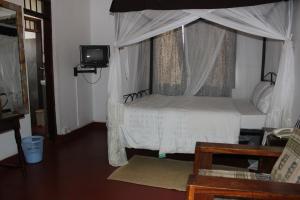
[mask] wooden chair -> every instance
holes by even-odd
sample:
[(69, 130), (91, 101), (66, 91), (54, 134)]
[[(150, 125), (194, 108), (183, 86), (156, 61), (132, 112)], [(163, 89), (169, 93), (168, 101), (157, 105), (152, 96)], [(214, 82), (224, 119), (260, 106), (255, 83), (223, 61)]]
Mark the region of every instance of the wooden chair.
[(295, 125), (295, 129), (296, 128), (300, 129), (300, 117), (299, 117)]
[[(187, 199), (190, 200), (198, 199), (205, 200), (211, 200), (215, 197), (237, 198), (260, 199), (293, 200), (300, 200), (300, 130), (296, 128), (293, 135), (289, 140), (285, 148), (260, 146), (256, 147), (244, 145), (237, 145), (210, 143), (204, 143), (198, 142), (196, 146), (194, 169), (194, 174), (189, 177), (187, 188)], [(270, 169), (268, 165), (275, 163), (270, 174), (243, 172), (216, 170), (212, 170), (212, 159), (214, 154), (249, 155), (262, 157), (264, 161), (259, 163), (259, 172), (266, 172)]]

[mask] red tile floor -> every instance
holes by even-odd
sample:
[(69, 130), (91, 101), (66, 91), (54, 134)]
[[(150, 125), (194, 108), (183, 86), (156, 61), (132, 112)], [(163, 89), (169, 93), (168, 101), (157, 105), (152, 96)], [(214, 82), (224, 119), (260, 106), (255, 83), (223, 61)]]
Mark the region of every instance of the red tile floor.
[(100, 199), (111, 200), (127, 199), (134, 200), (181, 200), (185, 199), (185, 193), (176, 191), (156, 188), (115, 181), (107, 180), (107, 177), (116, 169), (108, 164), (107, 153), (107, 144), (106, 129), (95, 126), (91, 126), (82, 130), (81, 133), (71, 139), (65, 140), (56, 145), (52, 142), (46, 142), (45, 146), (44, 161), (39, 164), (26, 166), (27, 175), (24, 177), (19, 169), (8, 169), (0, 168), (0, 200), (102, 200)]

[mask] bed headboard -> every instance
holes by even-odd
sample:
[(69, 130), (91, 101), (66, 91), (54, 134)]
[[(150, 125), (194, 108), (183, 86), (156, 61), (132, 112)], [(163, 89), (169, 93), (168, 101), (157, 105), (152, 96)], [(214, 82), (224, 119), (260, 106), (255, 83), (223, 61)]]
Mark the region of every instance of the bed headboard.
[(133, 101), (134, 99), (141, 98), (146, 95), (149, 95), (150, 94), (150, 90), (148, 89), (144, 90), (142, 90), (138, 92), (134, 93), (130, 93), (130, 94), (123, 95), (124, 103), (126, 103), (130, 100)]
[(276, 80), (277, 76), (277, 74), (273, 72), (270, 72), (268, 73), (264, 76), (263, 81), (268, 82), (272, 83), (271, 84), (271, 85), (275, 85)]

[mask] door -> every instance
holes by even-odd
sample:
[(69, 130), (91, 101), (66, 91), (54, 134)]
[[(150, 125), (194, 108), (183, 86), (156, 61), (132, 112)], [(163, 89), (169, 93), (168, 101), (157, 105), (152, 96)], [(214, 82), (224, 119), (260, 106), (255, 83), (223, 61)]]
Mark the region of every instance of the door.
[(31, 119), (32, 135), (41, 135), (48, 136), (47, 126), (47, 117), (46, 94), (46, 90), (45, 71), (43, 59), (43, 50), (42, 23), (41, 19), (25, 16), (25, 36), (24, 40), (25, 54), (25, 58), (27, 66), (28, 79), (29, 91), (29, 95), (30, 109)]
[[(35, 42), (33, 41), (28, 45), (28, 49), (32, 52), (27, 55), (36, 55), (36, 59), (33, 59), (33, 65), (36, 61), (36, 78), (34, 81), (36, 84), (32, 90), (37, 91), (38, 95), (35, 94), (34, 106), (33, 111), (31, 111), (33, 118), (32, 122), (33, 126), (33, 132), (42, 132), (48, 136), (53, 140), (57, 134), (55, 112), (54, 82), (53, 71), (52, 35), (51, 6), (51, 0), (24, 0), (24, 12), (25, 18), (35, 22), (32, 22), (25, 24), (25, 30), (34, 37), (35, 34)], [(38, 128), (36, 129), (35, 125), (38, 125)], [(45, 126), (43, 128), (43, 121)], [(34, 50), (33, 47), (37, 47)]]

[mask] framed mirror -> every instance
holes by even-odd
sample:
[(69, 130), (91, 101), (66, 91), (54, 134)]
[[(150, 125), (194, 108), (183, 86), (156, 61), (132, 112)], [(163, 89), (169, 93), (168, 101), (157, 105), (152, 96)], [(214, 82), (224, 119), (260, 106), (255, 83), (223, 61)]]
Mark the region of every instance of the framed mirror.
[(28, 113), (28, 91), (26, 70), (24, 50), (23, 35), (23, 30), (22, 7), (6, 1), (0, 0), (0, 88), (2, 112), (7, 112)]

